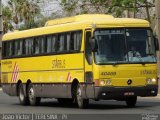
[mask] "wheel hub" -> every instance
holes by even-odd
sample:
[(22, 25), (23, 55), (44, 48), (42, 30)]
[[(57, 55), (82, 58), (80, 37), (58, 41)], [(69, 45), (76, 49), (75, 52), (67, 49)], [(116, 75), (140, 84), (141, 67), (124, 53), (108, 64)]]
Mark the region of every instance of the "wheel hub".
[(24, 98), (24, 95), (22, 89), (20, 91), (20, 98), (23, 102)]
[(29, 98), (32, 102), (34, 98), (34, 92), (33, 88), (30, 88), (29, 93)]

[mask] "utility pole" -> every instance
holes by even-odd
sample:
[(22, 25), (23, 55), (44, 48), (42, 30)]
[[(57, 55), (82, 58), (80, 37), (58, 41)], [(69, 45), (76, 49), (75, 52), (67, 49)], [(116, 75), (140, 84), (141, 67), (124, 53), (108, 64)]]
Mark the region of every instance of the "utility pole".
[[(156, 6), (156, 29), (157, 31), (156, 32), (158, 36), (158, 40), (159, 40), (159, 48), (160, 48), (160, 0), (157, 0), (155, 1), (155, 6)], [(160, 51), (157, 52), (157, 58), (158, 58), (158, 77), (160, 77)], [(159, 81), (159, 93), (160, 93), (160, 81)], [(160, 80), (160, 79), (159, 80)]]
[(160, 45), (160, 0), (156, 0), (156, 11), (157, 25), (157, 33), (159, 41), (159, 47)]
[[(1, 49), (2, 45), (1, 42), (3, 31), (3, 25), (2, 12), (2, 0), (0, 0), (0, 52), (1, 54)], [(1, 59), (1, 58), (0, 57), (0, 59)]]
[(3, 29), (3, 25), (2, 12), (2, 0), (0, 0), (0, 86), (1, 84), (1, 57), (2, 43), (2, 39)]

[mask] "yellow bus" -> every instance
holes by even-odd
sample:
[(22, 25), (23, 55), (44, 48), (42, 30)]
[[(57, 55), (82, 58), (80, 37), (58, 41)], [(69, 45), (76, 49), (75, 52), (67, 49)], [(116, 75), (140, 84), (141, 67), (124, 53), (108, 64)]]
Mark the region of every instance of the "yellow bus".
[(48, 21), (44, 27), (4, 34), (2, 44), (2, 88), (5, 93), (11, 96), (18, 96), (19, 100), (22, 105), (39, 105), (41, 98), (56, 98), (61, 104), (68, 103), (77, 103), (79, 108), (85, 108), (89, 103), (89, 99), (97, 100), (111, 100), (109, 99), (125, 101), (128, 107), (134, 107), (136, 104), (137, 96), (145, 97), (150, 96), (156, 96), (158, 89), (156, 50), (158, 50), (156, 39), (154, 39), (149, 23), (145, 20), (124, 18), (115, 18), (111, 15), (95, 14), (87, 14), (64, 18)]

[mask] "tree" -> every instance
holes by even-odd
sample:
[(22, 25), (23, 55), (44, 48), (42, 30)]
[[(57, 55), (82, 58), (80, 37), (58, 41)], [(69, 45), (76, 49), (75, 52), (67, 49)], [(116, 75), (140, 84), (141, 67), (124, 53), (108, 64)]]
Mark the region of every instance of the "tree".
[[(73, 14), (77, 14), (77, 10), (78, 10), (77, 5), (78, 5), (78, 0), (70, 0), (70, 1), (69, 0), (60, 0), (60, 4), (63, 10), (63, 11), (66, 11), (64, 12), (66, 14), (66, 16), (72, 16)], [(76, 10), (77, 9), (77, 10)]]
[(100, 13), (113, 14), (114, 16), (118, 16), (118, 17), (123, 15), (123, 12), (127, 10), (130, 11), (136, 10), (135, 9), (134, 4), (135, 6), (135, 1), (138, 1), (136, 0), (120, 0), (122, 1), (118, 0), (70, 0), (72, 1), (66, 0), (60, 0), (60, 3), (64, 11), (66, 11), (66, 12), (71, 14), (72, 16), (72, 12), (74, 16), (74, 14), (87, 13)]
[(40, 14), (40, 9), (38, 5), (36, 4), (35, 0), (9, 0), (8, 3), (10, 10), (11, 8), (13, 21), (16, 24), (16, 28), (19, 29), (20, 25), (20, 24), (24, 24), (25, 28), (30, 28), (34, 27), (35, 21), (36, 21), (36, 17)]
[(64, 11), (66, 11), (63, 13), (66, 13), (66, 16), (70, 16), (84, 13), (106, 13), (106, 11), (112, 0), (107, 0), (109, 1), (103, 0), (69, 0), (71, 1), (67, 0), (59, 0), (61, 6), (63, 10)]
[[(150, 14), (150, 8), (153, 7), (154, 7), (154, 0), (153, 1), (145, 0), (69, 0), (61, 0), (59, 1), (62, 7), (65, 12), (70, 13), (69, 16), (77, 14), (86, 13), (100, 13), (111, 14), (115, 16), (116, 17), (136, 17), (137, 13), (145, 9), (146, 11), (147, 20), (150, 21), (151, 21)], [(66, 14), (67, 16), (69, 15), (67, 14)]]
[(134, 17), (135, 16), (135, 12), (138, 10), (136, 6), (137, 2), (137, 0), (120, 0), (122, 1), (117, 0), (113, 0), (112, 3), (112, 4), (109, 10), (109, 13), (113, 13), (116, 15), (114, 16), (120, 17), (124, 16), (127, 17), (131, 17), (130, 12), (134, 13)]
[(12, 12), (12, 19), (13, 23), (17, 24), (16, 25), (16, 28), (18, 28), (18, 24), (22, 22), (23, 20), (21, 13), (22, 7), (22, 3), (23, 5), (24, 0), (9, 0), (8, 2), (8, 6)]
[(25, 24), (27, 28), (30, 28), (34, 27), (35, 22), (37, 18), (40, 14), (40, 9), (38, 5), (33, 2), (29, 0), (27, 1), (25, 1), (22, 6), (23, 6), (22, 13), (24, 21)]
[(11, 32), (13, 30), (12, 19), (12, 12), (9, 7), (3, 6), (2, 6), (3, 20), (3, 32), (6, 33), (10, 30)]
[[(157, 24), (157, 28), (155, 29), (157, 29), (157, 33), (159, 42), (159, 48), (160, 46), (160, 11), (159, 13), (160, 9), (160, 1), (158, 0), (156, 0), (155, 5), (156, 3), (156, 17), (157, 21), (156, 19)], [(160, 74), (160, 71), (159, 72)]]

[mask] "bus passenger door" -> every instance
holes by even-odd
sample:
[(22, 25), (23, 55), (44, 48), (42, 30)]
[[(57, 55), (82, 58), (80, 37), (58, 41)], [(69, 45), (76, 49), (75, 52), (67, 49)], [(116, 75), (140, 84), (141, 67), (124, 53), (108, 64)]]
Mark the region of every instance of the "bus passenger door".
[(94, 98), (94, 93), (93, 80), (92, 65), (92, 60), (93, 62), (92, 58), (93, 59), (92, 55), (92, 51), (90, 43), (91, 37), (92, 33), (91, 35), (91, 30), (86, 30), (85, 33), (85, 76), (86, 90), (86, 97), (89, 98)]

